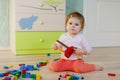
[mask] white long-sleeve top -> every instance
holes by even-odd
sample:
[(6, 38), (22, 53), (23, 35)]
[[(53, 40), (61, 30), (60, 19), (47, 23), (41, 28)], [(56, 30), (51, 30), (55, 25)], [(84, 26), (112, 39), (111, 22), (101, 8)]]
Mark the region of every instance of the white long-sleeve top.
[[(84, 48), (87, 50), (87, 54), (89, 54), (92, 50), (92, 49), (88, 42), (82, 33), (77, 34), (75, 37), (71, 37), (68, 33), (65, 33), (61, 35), (59, 39), (59, 41), (60, 41), (67, 45), (68, 47), (73, 46), (81, 49)], [(61, 58), (70, 60), (74, 60), (78, 59), (76, 55), (74, 54), (73, 54), (68, 58), (64, 55), (63, 51), (61, 54)], [(62, 49), (65, 50), (67, 49), (63, 46)], [(84, 56), (79, 57), (82, 59), (83, 57)], [(58, 45), (60, 45), (59, 42)]]

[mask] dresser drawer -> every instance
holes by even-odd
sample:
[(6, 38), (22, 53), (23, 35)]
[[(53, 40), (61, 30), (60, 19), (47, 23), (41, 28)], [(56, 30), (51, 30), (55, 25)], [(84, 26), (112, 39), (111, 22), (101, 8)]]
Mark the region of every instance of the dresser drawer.
[(63, 32), (16, 32), (16, 48), (17, 54), (33, 54), (48, 53), (54, 53), (57, 52), (52, 50), (52, 46)]

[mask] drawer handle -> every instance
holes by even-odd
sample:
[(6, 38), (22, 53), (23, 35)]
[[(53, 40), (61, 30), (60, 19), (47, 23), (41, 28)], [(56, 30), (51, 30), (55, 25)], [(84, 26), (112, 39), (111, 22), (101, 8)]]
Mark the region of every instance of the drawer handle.
[(40, 42), (43, 43), (45, 41), (42, 39), (40, 39)]

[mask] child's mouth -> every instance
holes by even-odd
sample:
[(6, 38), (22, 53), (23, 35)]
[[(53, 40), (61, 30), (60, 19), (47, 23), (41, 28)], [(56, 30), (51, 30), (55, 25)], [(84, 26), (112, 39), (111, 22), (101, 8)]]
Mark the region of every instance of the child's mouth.
[(75, 31), (75, 29), (70, 29), (73, 31)]

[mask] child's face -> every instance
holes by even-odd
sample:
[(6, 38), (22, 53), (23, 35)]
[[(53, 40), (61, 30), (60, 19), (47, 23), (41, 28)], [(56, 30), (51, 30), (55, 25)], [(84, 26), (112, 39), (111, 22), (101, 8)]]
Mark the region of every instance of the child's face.
[(81, 29), (81, 24), (79, 19), (74, 17), (71, 17), (68, 21), (66, 27), (66, 28), (68, 32), (69, 33), (73, 35), (75, 35), (79, 33)]

